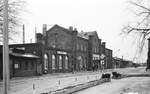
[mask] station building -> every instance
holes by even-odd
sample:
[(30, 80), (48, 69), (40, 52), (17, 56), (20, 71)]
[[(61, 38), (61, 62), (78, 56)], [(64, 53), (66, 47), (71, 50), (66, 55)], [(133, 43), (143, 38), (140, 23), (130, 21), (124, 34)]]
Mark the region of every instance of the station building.
[[(78, 32), (76, 28), (71, 27), (67, 28), (62, 27), (58, 25), (54, 25), (54, 26), (47, 30), (47, 26), (43, 24), (43, 34), (39, 33), (36, 34), (37, 42), (38, 43), (18, 44), (14, 44), (9, 46), (10, 50), (13, 50), (10, 54), (11, 57), (9, 58), (14, 62), (11, 62), (11, 66), (10, 70), (12, 71), (12, 77), (21, 76), (33, 75), (37, 75), (45, 73), (67, 72), (82, 71), (93, 70), (97, 70), (102, 68), (103, 67), (108, 68), (112, 68), (112, 50), (109, 49), (105, 47), (106, 43), (101, 41), (98, 36), (96, 31), (86, 32), (80, 31), (82, 32)], [(104, 56), (104, 64), (101, 63), (101, 57), (102, 53)], [(2, 50), (0, 52), (1, 54), (1, 61), (0, 65), (2, 68)], [(0, 72), (2, 75), (2, 69)], [(30, 67), (31, 68), (26, 68), (26, 67)]]

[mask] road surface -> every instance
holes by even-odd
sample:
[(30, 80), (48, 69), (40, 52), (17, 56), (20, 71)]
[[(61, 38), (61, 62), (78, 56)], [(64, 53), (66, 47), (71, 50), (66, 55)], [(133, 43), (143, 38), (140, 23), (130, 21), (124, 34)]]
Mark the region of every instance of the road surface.
[[(110, 82), (106, 83), (96, 86), (80, 91), (79, 91), (73, 94), (150, 94), (150, 77), (132, 77), (130, 78), (125, 78), (117, 80), (113, 80)], [(140, 68), (138, 68), (129, 73), (136, 73), (141, 72), (144, 70)], [(126, 71), (121, 71), (124, 72)]]

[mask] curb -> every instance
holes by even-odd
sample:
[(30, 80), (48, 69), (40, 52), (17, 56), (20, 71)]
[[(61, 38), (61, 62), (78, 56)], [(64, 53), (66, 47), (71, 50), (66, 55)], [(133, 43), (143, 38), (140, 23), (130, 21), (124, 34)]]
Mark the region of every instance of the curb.
[(131, 77), (150, 77), (150, 74), (124, 74), (120, 77), (116, 78), (111, 78), (114, 79), (119, 79)]
[(92, 81), (82, 84), (77, 84), (79, 85), (65, 87), (65, 88), (54, 91), (47, 92), (45, 93), (40, 93), (43, 94), (68, 94), (76, 92), (84, 89), (89, 88), (94, 86), (99, 85), (106, 82), (110, 82), (110, 79), (99, 79), (101, 80), (96, 80)]
[(130, 75), (126, 75), (126, 77), (150, 77), (150, 74), (128, 74)]

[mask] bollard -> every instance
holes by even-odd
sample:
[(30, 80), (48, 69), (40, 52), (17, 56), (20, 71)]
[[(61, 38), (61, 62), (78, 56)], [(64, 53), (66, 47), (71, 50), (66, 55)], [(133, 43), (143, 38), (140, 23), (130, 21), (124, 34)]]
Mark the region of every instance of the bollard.
[(89, 79), (89, 76), (87, 76), (87, 79)]
[(35, 84), (33, 82), (33, 94), (35, 94)]
[(97, 76), (95, 76), (95, 77), (97, 81)]
[(75, 78), (75, 81), (77, 81), (77, 78)]
[(61, 83), (59, 79), (58, 82), (58, 89), (61, 89), (61, 84), (60, 86)]
[(60, 79), (58, 82), (58, 85), (60, 85)]

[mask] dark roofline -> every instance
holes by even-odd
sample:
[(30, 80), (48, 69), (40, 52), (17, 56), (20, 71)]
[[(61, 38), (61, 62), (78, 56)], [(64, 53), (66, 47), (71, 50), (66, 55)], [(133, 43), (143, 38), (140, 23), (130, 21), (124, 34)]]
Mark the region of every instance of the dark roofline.
[(33, 54), (29, 54), (25, 53), (26, 54), (14, 53), (8, 53), (11, 55), (16, 57), (29, 58), (38, 58), (36, 59), (40, 58), (40, 57)]
[[(9, 44), (9, 48), (14, 46), (14, 47), (18, 46), (22, 46), (31, 45), (42, 45), (42, 43), (27, 43), (23, 44)], [(0, 45), (1, 49), (2, 47), (2, 45)]]
[(18, 44), (10, 44), (10, 46), (13, 45), (29, 45), (40, 44), (38, 43), (23, 43), (25, 44), (20, 43)]
[(106, 50), (113, 51), (112, 49), (106, 48), (105, 47)]
[(46, 31), (46, 32), (50, 31), (54, 28), (57, 27), (61, 29), (67, 33), (72, 35), (73, 34), (71, 30), (70, 32), (70, 30), (63, 27), (56, 24), (55, 25)]

